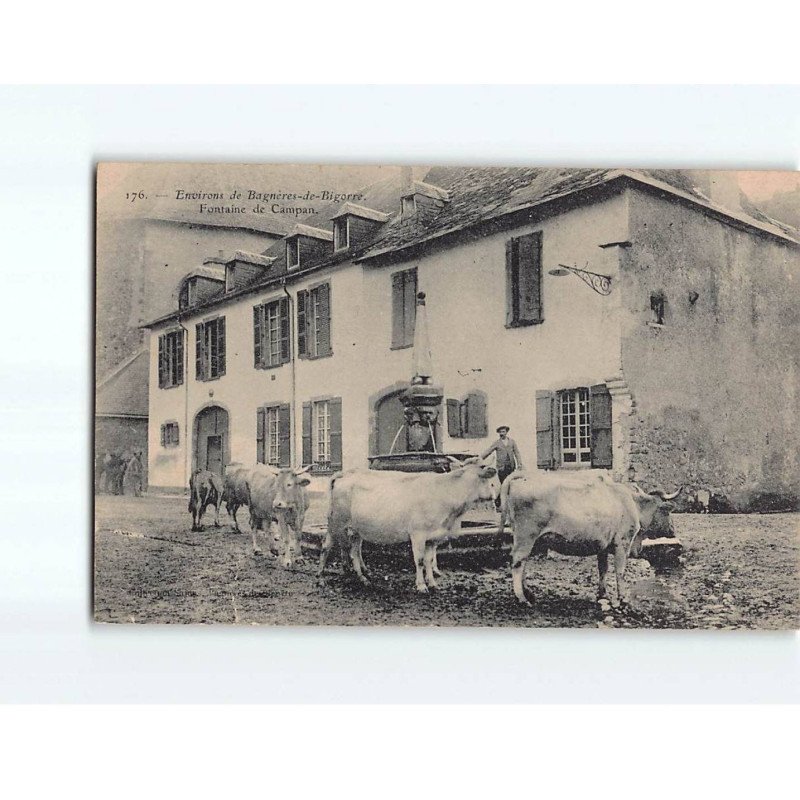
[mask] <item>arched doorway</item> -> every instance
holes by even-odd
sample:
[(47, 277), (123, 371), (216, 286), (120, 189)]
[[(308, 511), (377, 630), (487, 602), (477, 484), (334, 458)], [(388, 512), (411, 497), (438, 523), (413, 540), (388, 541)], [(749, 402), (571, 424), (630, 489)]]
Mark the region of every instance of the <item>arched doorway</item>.
[(394, 452), (407, 452), (408, 446), (406, 431), (401, 429), (405, 426), (404, 407), (400, 400), (401, 390), (387, 395), (380, 399), (376, 404), (375, 417), (376, 454), (387, 454), (391, 452), (394, 442)]
[(194, 427), (193, 469), (207, 469), (222, 476), (226, 465), (230, 462), (229, 423), (229, 416), (227, 410), (217, 405), (212, 405), (204, 408), (195, 416)]
[[(370, 422), (369, 445), (370, 455), (382, 455), (392, 453), (392, 446), (394, 442), (393, 452), (398, 453), (407, 452), (411, 449), (405, 426), (404, 406), (401, 401), (401, 396), (409, 387), (408, 382), (400, 382), (377, 393), (370, 398)], [(434, 428), (435, 446), (438, 451), (441, 447), (441, 430), (438, 423)]]

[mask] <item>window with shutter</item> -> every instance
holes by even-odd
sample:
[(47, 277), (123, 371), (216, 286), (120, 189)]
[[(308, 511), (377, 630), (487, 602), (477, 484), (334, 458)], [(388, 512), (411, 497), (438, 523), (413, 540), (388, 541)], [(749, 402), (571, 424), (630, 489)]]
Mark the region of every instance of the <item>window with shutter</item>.
[(264, 306), (260, 305), (253, 308), (254, 344), (254, 366), (258, 368), (262, 367), (264, 363), (263, 340), (264, 336)]
[(280, 337), (280, 359), (282, 363), (290, 362), (291, 356), (290, 330), (289, 307), (289, 303), (288, 298), (284, 297), (280, 300), (279, 313), (280, 325), (279, 329)]
[(591, 467), (610, 469), (613, 465), (612, 426), (612, 398), (605, 383), (590, 387), (591, 452)]
[(556, 420), (556, 394), (551, 391), (536, 391), (536, 431), (537, 467), (541, 469), (553, 469), (557, 466), (558, 448), (558, 428)]
[(308, 357), (308, 330), (307, 332), (308, 320), (307, 308), (308, 304), (308, 290), (300, 290), (297, 294), (297, 326), (298, 348), (298, 357), (303, 358)]
[(329, 282), (298, 292), (298, 357), (315, 358), (332, 355), (331, 340), (331, 295)]
[(205, 335), (205, 327), (203, 323), (196, 324), (196, 379), (202, 381), (206, 380), (206, 358)]
[(278, 464), (281, 467), (289, 467), (291, 464), (291, 406), (288, 404), (281, 404), (278, 408), (279, 457)]
[(265, 408), (257, 408), (257, 432), (256, 436), (257, 454), (257, 463), (266, 463), (265, 442)]
[(591, 464), (591, 434), (589, 392), (588, 388), (579, 388), (558, 392), (561, 453), (561, 460), (562, 464), (585, 465)]
[(179, 443), (179, 430), (177, 422), (168, 422), (161, 425), (161, 443), (162, 447), (176, 447)]
[(209, 380), (218, 378), (226, 373), (225, 317), (219, 317), (196, 325), (196, 376), (198, 380)]
[(466, 436), (473, 438), (481, 438), (487, 436), (487, 418), (486, 407), (487, 403), (485, 394), (481, 392), (476, 391), (469, 394), (463, 403), (466, 409), (464, 430)]
[(166, 345), (166, 335), (160, 335), (158, 342), (158, 374), (159, 388), (164, 388), (167, 386), (166, 359), (166, 355), (165, 351)]
[(538, 232), (508, 240), (506, 246), (507, 306), (507, 326), (519, 326), (537, 324), (543, 322), (542, 305), (542, 234)]
[(461, 403), (456, 399), (450, 398), (446, 400), (447, 422), (449, 437), (458, 438), (462, 437), (461, 418)]
[(342, 399), (337, 397), (329, 400), (329, 413), (330, 419), (329, 423), (330, 427), (329, 433), (330, 441), (330, 469), (334, 471), (343, 469), (342, 446)]
[(312, 450), (312, 404), (304, 401), (302, 409), (302, 457), (303, 467), (313, 463)]
[(277, 300), (254, 307), (254, 351), (255, 367), (260, 368), (270, 368), (278, 366), (289, 361), (289, 333), (288, 302), (285, 297)]
[(167, 332), (159, 337), (158, 368), (160, 388), (169, 388), (183, 384), (183, 330)]
[(417, 280), (417, 268), (394, 273), (392, 278), (392, 348), (401, 348), (413, 345), (416, 310)]

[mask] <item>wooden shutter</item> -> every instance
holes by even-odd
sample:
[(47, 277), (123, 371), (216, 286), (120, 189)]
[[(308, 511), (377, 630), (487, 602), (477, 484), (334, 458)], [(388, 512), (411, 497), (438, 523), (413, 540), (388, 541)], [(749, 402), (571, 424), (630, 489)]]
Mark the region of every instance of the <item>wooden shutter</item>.
[(278, 408), (278, 425), (279, 447), (279, 467), (289, 467), (291, 464), (291, 422), (290, 418), (291, 408), (289, 404), (281, 404)]
[(460, 416), (460, 404), (458, 400), (450, 398), (446, 400), (447, 420), (448, 432), (449, 436), (456, 438), (461, 437), (462, 434)]
[(176, 385), (182, 384), (184, 379), (184, 340), (183, 329), (174, 334), (175, 342), (175, 358), (176, 362), (175, 367), (175, 381)]
[(254, 366), (258, 368), (264, 366), (263, 346), (264, 316), (264, 306), (260, 305), (253, 308), (254, 351)]
[(537, 324), (543, 322), (542, 305), (542, 234), (538, 232), (524, 236), (510, 239), (506, 243), (507, 307), (506, 325), (520, 325)]
[(196, 325), (196, 380), (206, 380), (206, 375), (205, 366), (206, 362), (205, 349), (205, 337), (204, 339), (205, 326), (202, 322)]
[(542, 322), (541, 284), (542, 280), (541, 272), (542, 268), (541, 252), (542, 248), (542, 241), (541, 232), (521, 237), (518, 241), (517, 271), (519, 286), (519, 315), (518, 322), (523, 323), (534, 324)]
[(506, 324), (510, 326), (517, 324), (519, 316), (519, 293), (518, 289), (519, 285), (517, 263), (517, 239), (513, 238), (506, 241), (506, 273), (507, 297)]
[(166, 335), (160, 335), (158, 341), (158, 382), (159, 388), (163, 388), (167, 385), (166, 368), (166, 341)]
[(226, 355), (225, 316), (218, 319), (216, 328), (217, 336), (217, 376), (221, 376), (225, 374), (226, 370)]
[(342, 455), (342, 402), (341, 398), (332, 398), (329, 402), (330, 426), (330, 453), (331, 469), (337, 471), (342, 469), (343, 462)]
[(557, 398), (554, 392), (546, 390), (536, 391), (536, 434), (537, 456), (537, 467), (541, 469), (555, 469), (560, 456), (557, 416)]
[(266, 463), (266, 448), (265, 444), (266, 428), (266, 418), (265, 408), (257, 408), (257, 433), (256, 437), (257, 453), (257, 463)]
[(599, 468), (612, 468), (612, 399), (605, 384), (600, 384), (590, 387), (591, 453), (591, 466)]
[(280, 363), (286, 363), (290, 361), (291, 355), (290, 330), (289, 305), (288, 298), (284, 297), (280, 301), (278, 310), (279, 314), (280, 348)]
[(468, 395), (465, 402), (467, 407), (467, 434), (472, 437), (478, 438), (487, 436), (486, 403), (485, 397), (480, 393), (475, 392)]
[(413, 345), (416, 311), (417, 277), (417, 271), (416, 268), (405, 272), (404, 293), (404, 345)]
[(317, 287), (314, 291), (317, 296), (317, 305), (318, 309), (316, 323), (318, 334), (318, 338), (317, 357), (331, 354), (331, 319), (330, 296), (330, 284), (326, 283)]
[(392, 275), (392, 347), (401, 347), (405, 344), (404, 333), (404, 272), (398, 272)]
[(309, 402), (304, 402), (302, 408), (302, 457), (303, 467), (312, 463), (312, 441), (311, 437), (312, 431), (312, 404)]
[(298, 358), (304, 358), (308, 357), (308, 332), (307, 328), (308, 316), (307, 312), (308, 298), (308, 290), (300, 290), (297, 294), (297, 320)]
[(162, 447), (166, 446), (166, 425), (162, 423), (160, 430), (160, 442)]

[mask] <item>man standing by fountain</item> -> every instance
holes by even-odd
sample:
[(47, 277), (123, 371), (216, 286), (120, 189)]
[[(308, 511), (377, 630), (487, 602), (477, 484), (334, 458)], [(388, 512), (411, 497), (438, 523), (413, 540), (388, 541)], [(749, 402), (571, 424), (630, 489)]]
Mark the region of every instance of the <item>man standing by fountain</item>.
[[(486, 459), (494, 452), (496, 456), (496, 465), (498, 478), (501, 486), (505, 479), (517, 469), (523, 468), (518, 448), (514, 440), (508, 436), (509, 426), (503, 424), (495, 430), (500, 436), (488, 449), (481, 453), (481, 458)], [(495, 506), (500, 512), (500, 499), (499, 494), (495, 499)]]

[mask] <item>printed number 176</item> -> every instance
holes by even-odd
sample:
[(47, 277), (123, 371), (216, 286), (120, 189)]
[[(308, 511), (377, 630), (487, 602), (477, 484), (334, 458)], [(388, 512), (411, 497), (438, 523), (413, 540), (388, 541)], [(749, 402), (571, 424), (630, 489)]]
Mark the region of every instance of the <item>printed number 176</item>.
[(125, 196), (126, 200), (128, 200), (133, 204), (137, 199), (140, 200), (146, 199), (146, 196), (143, 190), (140, 190), (136, 192), (127, 192)]

